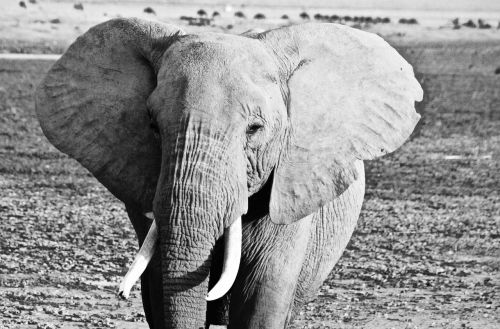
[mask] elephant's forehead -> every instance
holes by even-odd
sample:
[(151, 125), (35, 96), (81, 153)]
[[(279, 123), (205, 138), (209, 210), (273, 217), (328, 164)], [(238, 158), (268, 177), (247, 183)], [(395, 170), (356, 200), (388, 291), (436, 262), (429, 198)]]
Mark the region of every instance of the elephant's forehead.
[(177, 103), (182, 102), (184, 111), (178, 113), (196, 113), (211, 116), (232, 118), (234, 116), (244, 117), (256, 109), (265, 108), (274, 101), (271, 98), (281, 94), (278, 85), (278, 69), (271, 55), (260, 41), (245, 37), (210, 33), (206, 34), (183, 36), (168, 49), (164, 56), (162, 65), (158, 74), (158, 86), (155, 92), (159, 104), (173, 104), (173, 108), (177, 108)]
[(224, 72), (233, 71), (242, 72), (253, 75), (264, 74), (272, 74), (276, 69), (271, 56), (260, 41), (247, 37), (217, 33), (205, 33), (196, 35), (188, 35), (181, 38), (169, 51), (170, 55), (182, 61), (183, 65), (181, 67), (190, 70), (202, 68), (206, 72), (212, 71), (219, 74)]

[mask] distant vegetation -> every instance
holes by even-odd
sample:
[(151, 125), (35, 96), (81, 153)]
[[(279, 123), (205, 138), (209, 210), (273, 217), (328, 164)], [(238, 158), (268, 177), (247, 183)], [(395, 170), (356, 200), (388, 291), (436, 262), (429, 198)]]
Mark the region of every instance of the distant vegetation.
[(298, 16), (301, 18), (305, 20), (306, 19), (310, 19), (309, 15), (305, 12), (303, 12)]
[[(346, 16), (333, 15), (329, 16), (318, 13), (312, 17), (316, 20), (326, 22), (342, 23), (346, 23), (350, 22), (360, 24), (378, 24), (382, 23), (383, 24), (390, 23), (391, 21), (389, 17), (381, 18), (383, 17), (359, 16), (354, 16), (344, 15)], [(308, 16), (302, 15), (307, 13), (303, 13), (299, 16), (304, 19), (307, 19)]]
[(478, 27), (481, 29), (490, 29), (491, 27), (491, 25), (487, 23), (485, 23), (482, 19), (478, 19)]
[(213, 20), (213, 19), (202, 17), (195, 17), (185, 16), (181, 16), (180, 19), (188, 22), (188, 25), (197, 26), (207, 26), (212, 24)]
[(235, 12), (234, 16), (237, 17), (241, 18), (245, 18), (246, 17), (243, 12), (239, 11), (238, 11), (236, 12)]
[(143, 12), (146, 13), (156, 15), (156, 13), (153, 8), (149, 7), (145, 7), (147, 8), (144, 8)]
[[(221, 16), (219, 12), (215, 10), (212, 14), (211, 18), (208, 18), (208, 14), (204, 9), (200, 9), (196, 12), (197, 16), (197, 17), (186, 16), (182, 16), (181, 15), (180, 20), (187, 21), (188, 25), (197, 26), (207, 26), (212, 25), (213, 22), (215, 17), (219, 17)], [(233, 25), (229, 25), (228, 24), (227, 29), (231, 29)]]
[(471, 28), (475, 28), (478, 26), (473, 22), (475, 21), (469, 20), (467, 22), (463, 24), (463, 26)]
[(401, 24), (405, 24), (414, 25), (418, 24), (418, 22), (415, 18), (405, 19), (407, 18), (402, 18), (397, 21)]
[[(336, 14), (329, 15), (320, 13), (316, 13), (311, 17), (316, 21), (331, 23), (347, 24), (353, 27), (360, 28), (374, 24), (389, 24), (392, 22), (390, 17), (358, 16), (345, 15), (341, 16)], [(195, 25), (200, 26), (211, 25), (216, 17), (222, 17), (220, 12), (214, 10), (210, 17), (205, 9), (199, 9), (196, 13), (198, 17), (182, 16), (179, 19), (187, 21), (189, 25)], [(491, 24), (481, 19), (475, 21), (470, 19), (465, 22), (461, 23), (457, 17), (451, 21), (453, 25), (453, 29), (460, 29), (461, 27), (487, 29), (493, 28)], [(407, 18), (403, 17), (395, 21), (400, 24), (413, 25), (418, 25), (419, 21), (415, 18)], [(248, 17), (243, 11), (239, 10), (234, 12), (234, 17), (245, 19)], [(256, 13), (252, 18), (256, 20), (263, 20), (268, 19), (264, 13)], [(304, 11), (298, 15), (301, 20), (311, 20), (310, 14)], [(144, 12), (152, 14), (156, 14), (154, 10), (150, 7), (145, 7)], [(282, 14), (279, 19), (286, 20), (290, 20), (289, 14)], [(234, 25), (230, 24), (225, 29), (232, 29)], [(26, 6), (25, 2), (21, 1), (19, 6)], [(75, 9), (81, 9), (76, 7), (82, 4), (78, 3), (74, 5)], [(33, 4), (38, 0), (28, 0)], [(500, 21), (497, 28), (500, 29)], [(84, 10), (82, 5), (81, 10)]]
[[(492, 25), (486, 22), (482, 19), (477, 19), (477, 23), (471, 19), (467, 20), (465, 23), (461, 24), (459, 18), (452, 19), (453, 29), (460, 29), (463, 25), (463, 27), (472, 28), (487, 29), (491, 29)], [(498, 28), (500, 28), (500, 21), (499, 24)]]

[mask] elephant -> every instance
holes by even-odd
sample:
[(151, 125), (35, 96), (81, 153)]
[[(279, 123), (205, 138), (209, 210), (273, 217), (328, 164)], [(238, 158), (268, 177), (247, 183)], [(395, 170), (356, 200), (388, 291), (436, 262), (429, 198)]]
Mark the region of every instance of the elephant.
[(141, 265), (133, 265), (135, 276), (141, 276), (141, 294), (147, 322), (151, 328), (207, 328), (211, 325), (225, 325), (229, 328), (286, 328), (303, 304), (313, 296), (341, 256), (354, 230), (360, 213), (365, 187), (363, 162), (394, 151), (408, 139), (420, 117), (414, 106), (424, 95), (410, 64), (379, 36), (342, 25), (327, 23), (308, 23), (283, 27), (263, 32), (234, 35), (211, 32), (186, 34), (177, 26), (131, 18), (118, 18), (94, 26), (76, 40), (52, 67), (36, 90), (36, 112), (44, 134), (55, 147), (75, 159), (123, 203), (139, 240)]

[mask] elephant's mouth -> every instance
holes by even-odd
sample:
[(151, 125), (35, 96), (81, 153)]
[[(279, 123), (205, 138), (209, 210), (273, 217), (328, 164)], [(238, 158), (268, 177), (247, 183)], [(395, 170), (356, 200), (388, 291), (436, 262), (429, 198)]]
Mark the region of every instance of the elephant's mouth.
[[(206, 301), (213, 301), (225, 295), (229, 291), (235, 280), (238, 272), (241, 256), (242, 232), (241, 215), (228, 227), (224, 231), (224, 241), (225, 243), (222, 273), (219, 280), (209, 292), (206, 297)], [(128, 299), (131, 290), (133, 286), (139, 279), (147, 267), (154, 253), (158, 239), (158, 229), (152, 212), (144, 214), (145, 216), (153, 220), (145, 240), (127, 273), (119, 286), (119, 295), (121, 298)]]

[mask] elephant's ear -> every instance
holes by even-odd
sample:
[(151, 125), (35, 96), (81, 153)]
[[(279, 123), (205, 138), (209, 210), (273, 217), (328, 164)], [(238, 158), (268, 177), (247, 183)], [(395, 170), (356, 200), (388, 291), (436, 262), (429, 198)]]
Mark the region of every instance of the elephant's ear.
[(43, 131), (47, 137), (58, 149), (76, 159), (116, 196), (124, 202), (135, 202), (150, 211), (160, 167), (160, 145), (151, 128), (146, 103), (147, 98), (156, 86), (156, 74), (163, 51), (183, 32), (177, 27), (134, 19), (115, 19), (95, 26), (77, 39), (53, 66), (38, 88), (36, 94), (36, 110)]
[(354, 164), (355, 159), (368, 160), (394, 151), (409, 137), (420, 117), (414, 109), (414, 102), (422, 100), (423, 92), (414, 75), (412, 67), (388, 44), (376, 35), (337, 24), (303, 24), (272, 30), (257, 36), (277, 56), (283, 80), (284, 99), (287, 105), (291, 127), (290, 144), (275, 170), (270, 205), (270, 216), (274, 223), (291, 223), (312, 213), (338, 196), (356, 179), (357, 174)]

